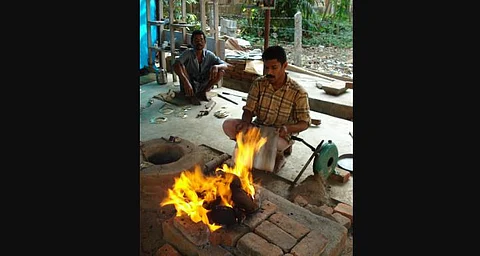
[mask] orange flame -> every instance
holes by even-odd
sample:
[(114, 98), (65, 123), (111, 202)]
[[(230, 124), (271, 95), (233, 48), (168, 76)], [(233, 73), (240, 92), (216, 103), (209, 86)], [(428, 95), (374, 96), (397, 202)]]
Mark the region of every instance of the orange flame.
[[(178, 178), (175, 178), (175, 182), (172, 189), (168, 189), (168, 197), (161, 202), (161, 206), (173, 204), (177, 212), (176, 216), (188, 215), (194, 223), (201, 221), (207, 225), (212, 232), (223, 226), (210, 223), (207, 214), (210, 211), (203, 207), (214, 201), (218, 198), (221, 198), (221, 205), (233, 208), (234, 204), (231, 198), (230, 184), (234, 177), (229, 175), (205, 176), (200, 167), (196, 165), (194, 171), (183, 171)], [(231, 168), (224, 163), (222, 167), (215, 170), (234, 174), (240, 178), (242, 185), (242, 189), (250, 195), (254, 199), (255, 191), (253, 184), (253, 177), (251, 171), (253, 164), (254, 155), (266, 142), (266, 138), (261, 138), (260, 130), (256, 126), (245, 133), (241, 132), (237, 134), (237, 150), (235, 156), (235, 165)]]

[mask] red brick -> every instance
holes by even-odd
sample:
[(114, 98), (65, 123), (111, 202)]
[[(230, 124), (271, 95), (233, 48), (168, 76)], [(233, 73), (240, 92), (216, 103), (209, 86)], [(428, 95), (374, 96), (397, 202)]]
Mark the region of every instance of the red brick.
[(268, 220), (282, 229), (297, 239), (299, 239), (306, 235), (311, 230), (298, 222), (290, 218), (286, 215), (282, 213), (278, 212), (274, 214), (268, 219)]
[(333, 214), (333, 208), (327, 205), (323, 204), (324, 205), (319, 206), (319, 209), (327, 214), (331, 214), (329, 215)]
[[(315, 205), (310, 205), (310, 204), (304, 207), (313, 213), (320, 216), (327, 218), (331, 220), (336, 221), (334, 217), (333, 217), (331, 213), (326, 212), (325, 209), (321, 209), (320, 207)], [(332, 211), (333, 213), (333, 208)]]
[(348, 229), (351, 227), (351, 223), (350, 219), (346, 217), (339, 213), (336, 212), (331, 215), (336, 219), (337, 222)]
[(350, 219), (350, 220), (353, 224), (353, 207), (347, 204), (343, 203), (338, 203), (336, 207), (334, 208), (334, 212), (337, 212), (341, 214)]
[(235, 73), (231, 73), (231, 77), (232, 79), (241, 80), (242, 78), (241, 74)]
[(250, 81), (252, 78), (253, 77), (255, 77), (255, 74), (250, 73), (246, 72), (245, 71), (242, 75), (242, 80)]
[(271, 202), (267, 200), (266, 200), (262, 202), (261, 209), (260, 209), (256, 212), (252, 214), (251, 214), (242, 222), (246, 225), (252, 230), (254, 230), (261, 222), (265, 220), (272, 215), (276, 211), (277, 207), (276, 205)]
[(167, 220), (162, 223), (163, 239), (173, 246), (184, 256), (198, 256), (198, 247), (184, 237), (181, 232), (176, 229), (173, 224), (173, 218)]
[(243, 225), (236, 225), (226, 228), (222, 228), (210, 233), (209, 240), (212, 245), (222, 245), (231, 246), (231, 247), (235, 246), (238, 240), (241, 237), (245, 234), (251, 231), (249, 227), (245, 225), (241, 224)]
[(167, 243), (165, 244), (157, 250), (155, 256), (182, 256), (175, 248), (170, 245), (170, 244)]
[(245, 64), (242, 65), (241, 63), (240, 65), (236, 65), (234, 69), (236, 71), (244, 71), (245, 69)]
[(266, 240), (253, 232), (249, 232), (239, 239), (236, 247), (239, 251), (245, 255), (254, 256), (282, 256), (283, 254), (282, 249), (275, 245), (270, 243)]
[(174, 218), (173, 223), (176, 228), (191, 242), (197, 246), (204, 245), (208, 243), (208, 237), (210, 233), (208, 226), (201, 221), (197, 223), (193, 222), (188, 216), (179, 216)]
[(281, 248), (285, 252), (289, 252), (292, 247), (296, 245), (297, 239), (276, 225), (267, 220), (258, 225), (254, 232), (260, 236), (264, 238), (269, 242), (276, 245)]
[(317, 230), (313, 230), (306, 236), (292, 249), (290, 253), (296, 256), (319, 256), (325, 249), (328, 242), (328, 239), (318, 231)]
[(228, 63), (236, 66), (237, 65), (241, 65), (241, 64), (245, 65), (246, 61), (245, 63), (245, 60), (237, 60), (233, 59), (229, 59), (225, 61), (228, 62)]
[(329, 179), (342, 183), (344, 183), (348, 181), (350, 177), (350, 172), (344, 170), (339, 168), (336, 168), (334, 172), (329, 176)]
[(307, 205), (308, 205), (308, 201), (301, 196), (302, 195), (297, 195), (294, 199), (293, 201), (294, 203), (299, 205), (303, 207)]

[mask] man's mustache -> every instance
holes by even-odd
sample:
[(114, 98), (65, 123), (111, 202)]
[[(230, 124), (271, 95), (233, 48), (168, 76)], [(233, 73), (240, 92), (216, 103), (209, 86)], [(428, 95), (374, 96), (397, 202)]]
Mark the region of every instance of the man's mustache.
[(274, 78), (274, 76), (269, 74), (268, 75), (267, 73), (266, 78)]

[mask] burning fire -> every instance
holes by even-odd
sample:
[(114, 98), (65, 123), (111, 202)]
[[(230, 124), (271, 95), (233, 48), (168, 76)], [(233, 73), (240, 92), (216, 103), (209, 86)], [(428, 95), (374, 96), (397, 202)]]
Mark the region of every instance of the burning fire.
[[(218, 175), (214, 176), (205, 176), (200, 167), (196, 165), (194, 171), (183, 171), (178, 178), (175, 178), (175, 182), (172, 189), (168, 189), (168, 197), (161, 202), (161, 206), (173, 204), (176, 210), (176, 216), (188, 215), (194, 223), (201, 221), (207, 225), (212, 232), (223, 226), (210, 222), (207, 214), (210, 210), (207, 209), (209, 204), (220, 199), (220, 205), (233, 208), (232, 193), (230, 189), (230, 185), (236, 176), (241, 180), (242, 188), (253, 200), (255, 193), (255, 189), (253, 185), (253, 179), (251, 171), (253, 164), (254, 155), (266, 142), (266, 138), (261, 138), (260, 129), (254, 127), (245, 133), (241, 132), (237, 134), (237, 148), (235, 156), (235, 165), (231, 168), (225, 164), (220, 168), (215, 169)], [(220, 171), (235, 175), (220, 175)]]

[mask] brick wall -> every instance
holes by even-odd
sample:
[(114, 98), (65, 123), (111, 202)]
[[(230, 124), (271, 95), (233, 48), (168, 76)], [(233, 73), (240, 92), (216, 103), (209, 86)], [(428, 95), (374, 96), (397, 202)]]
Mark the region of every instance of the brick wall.
[(226, 71), (223, 78), (223, 86), (244, 92), (248, 92), (251, 84), (254, 80), (260, 76), (256, 74), (245, 72), (245, 69), (247, 61), (245, 60), (229, 59), (225, 59), (226, 62), (233, 65), (233, 69), (232, 67), (227, 70)]

